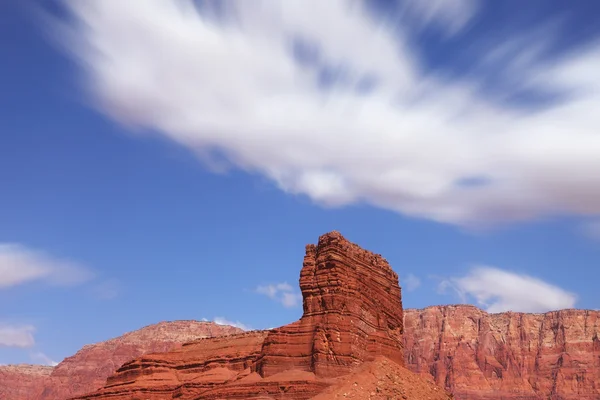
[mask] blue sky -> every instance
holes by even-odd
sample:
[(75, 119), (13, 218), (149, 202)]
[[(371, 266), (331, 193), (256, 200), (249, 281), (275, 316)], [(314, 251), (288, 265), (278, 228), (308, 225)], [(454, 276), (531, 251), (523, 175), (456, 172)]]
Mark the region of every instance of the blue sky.
[(37, 1), (1, 1), (0, 7), (0, 363), (53, 363), (74, 353), (85, 344), (104, 340), (158, 321), (182, 319), (229, 321), (260, 330), (296, 320), (302, 312), (297, 286), (305, 245), (334, 228), (363, 247), (384, 255), (400, 276), (405, 307), (467, 302), (493, 312), (508, 310), (537, 312), (570, 307), (598, 309), (597, 283), (600, 279), (600, 113), (600, 5), (594, 1), (438, 1), (316, 2), (308, 8), (305, 2), (240, 2), (206, 3), (146, 1), (115, 2)]

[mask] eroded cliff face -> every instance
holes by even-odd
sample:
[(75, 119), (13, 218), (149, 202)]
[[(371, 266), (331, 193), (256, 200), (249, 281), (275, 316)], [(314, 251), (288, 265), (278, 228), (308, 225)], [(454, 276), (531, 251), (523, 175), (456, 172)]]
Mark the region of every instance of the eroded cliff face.
[(398, 277), (382, 257), (369, 252), (346, 240), (336, 231), (320, 237), (317, 245), (308, 245), (300, 277), (304, 311), (300, 321), (269, 331), (252, 332), (220, 338), (198, 340), (172, 352), (148, 355), (126, 363), (107, 382), (106, 386), (99, 391), (79, 398), (120, 400), (141, 398), (153, 400), (162, 399), (309, 399), (334, 383), (336, 378), (351, 373), (360, 365), (383, 357), (401, 369), (403, 362), (403, 314)]
[(206, 322), (190, 321), (177, 321), (154, 324), (107, 341), (85, 346), (72, 357), (67, 358), (55, 367), (30, 366), (24, 365), (0, 367), (0, 400), (62, 400), (96, 390), (104, 385), (108, 377), (124, 363), (147, 353), (168, 351), (181, 347), (183, 343), (200, 338), (226, 335), (241, 332), (238, 328)]
[(585, 310), (565, 310), (540, 314), (509, 313), (489, 314), (473, 306), (456, 306), (439, 306), (418, 310), (405, 310), (405, 354), (407, 367), (415, 372), (432, 375), (436, 383), (452, 391), (458, 400), (516, 399), (526, 400), (567, 399), (600, 400), (600, 312)]
[[(458, 400), (518, 399), (523, 400), (600, 400), (600, 311), (566, 310), (540, 314), (505, 313), (489, 314), (473, 306), (440, 306), (417, 310), (403, 310), (397, 277), (384, 259), (349, 242), (336, 232), (321, 236), (317, 245), (307, 246), (300, 278), (304, 311), (301, 320), (273, 330), (241, 333), (235, 328), (188, 321), (158, 324), (110, 341), (86, 347), (54, 369), (29, 367), (0, 367), (0, 399), (28, 399), (60, 400), (102, 387), (99, 391), (78, 398), (119, 400), (144, 399), (308, 399), (318, 395), (322, 398), (420, 398), (443, 399), (448, 395), (430, 380), (452, 391)], [(403, 368), (402, 364), (420, 375), (415, 376)], [(206, 336), (221, 336), (213, 338), (195, 339)]]
[(404, 361), (402, 348), (403, 314), (398, 276), (391, 268), (385, 259), (345, 240), (339, 233), (335, 232), (321, 236), (317, 245), (307, 245), (300, 277), (300, 287), (303, 297), (303, 316), (299, 321), (270, 331), (265, 341), (263, 353), (257, 362), (257, 370), (264, 378), (280, 372), (285, 368), (314, 372), (318, 377), (334, 377), (347, 373), (357, 365), (370, 360), (379, 355), (384, 355), (402, 365)]
[(0, 399), (39, 399), (54, 367), (35, 365), (18, 365), (0, 366)]

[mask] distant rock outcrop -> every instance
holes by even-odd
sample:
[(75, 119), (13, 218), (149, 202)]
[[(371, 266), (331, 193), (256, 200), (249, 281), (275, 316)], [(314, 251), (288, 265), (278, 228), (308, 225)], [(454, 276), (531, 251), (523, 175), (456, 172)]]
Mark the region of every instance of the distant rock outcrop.
[[(98, 392), (79, 397), (85, 399), (129, 400), (136, 398), (153, 400), (177, 398), (181, 400), (194, 399), (309, 399), (331, 386), (335, 392), (340, 377), (354, 376), (358, 380), (363, 365), (385, 365), (400, 372), (394, 375), (399, 382), (407, 375), (440, 394), (436, 399), (447, 399), (448, 395), (430, 382), (403, 369), (403, 313), (398, 278), (384, 258), (364, 250), (343, 238), (337, 231), (320, 237), (317, 245), (308, 245), (300, 278), (304, 312), (300, 321), (272, 330), (253, 332), (211, 339), (197, 340), (171, 352), (143, 356), (125, 364), (107, 382), (106, 386)], [(369, 394), (365, 398), (390, 398), (381, 393)]]
[(179, 348), (182, 344), (198, 338), (212, 337), (241, 332), (238, 328), (208, 322), (186, 321), (177, 321), (154, 324), (107, 341), (85, 346), (72, 357), (67, 358), (55, 367), (31, 366), (24, 365), (0, 367), (0, 400), (62, 400), (96, 390), (105, 384), (107, 378), (124, 363), (147, 353), (164, 352)]
[(39, 399), (54, 367), (46, 366), (20, 364), (22, 365), (16, 365), (0, 366), (0, 399), (5, 400), (13, 399), (18, 400)]
[(420, 310), (405, 310), (405, 354), (407, 367), (415, 372), (432, 375), (436, 383), (453, 392), (457, 400), (495, 400), (499, 399), (540, 400), (600, 400), (600, 311), (566, 310), (537, 314), (516, 313), (512, 312), (489, 314), (473, 306), (433, 306)]
[(397, 276), (384, 259), (349, 242), (336, 232), (320, 236), (318, 244), (307, 246), (300, 278), (304, 312), (300, 321), (268, 331), (243, 332), (236, 328), (204, 322), (181, 321), (156, 324), (109, 341), (87, 346), (54, 368), (37, 366), (0, 366), (0, 400), (65, 400), (69, 397), (103, 400), (162, 399), (194, 400), (205, 399), (423, 399), (440, 400), (449, 398), (444, 388), (453, 393), (455, 400), (600, 400), (600, 311), (564, 310), (542, 314), (506, 313), (490, 314), (468, 305), (428, 307), (420, 310), (403, 310)]

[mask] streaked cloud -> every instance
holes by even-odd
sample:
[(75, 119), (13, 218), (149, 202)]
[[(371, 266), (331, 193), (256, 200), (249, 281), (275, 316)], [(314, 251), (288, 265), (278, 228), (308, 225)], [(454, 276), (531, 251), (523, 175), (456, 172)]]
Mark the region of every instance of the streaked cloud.
[(221, 317), (215, 317), (213, 321), (215, 323), (219, 325), (226, 325), (236, 327), (246, 331), (252, 330), (253, 329), (249, 326), (239, 321), (231, 321), (225, 318)]
[[(597, 42), (549, 58), (545, 51), (560, 34), (549, 28), (528, 35), (526, 31), (491, 38), (473, 54), (472, 65), (481, 67), (478, 73), (448, 80), (427, 70), (411, 35), (429, 24), (443, 27), (447, 35), (459, 35), (477, 14), (477, 1), (408, 1), (398, 24), (384, 24), (360, 2), (335, 0), (246, 1), (203, 2), (201, 8), (191, 1), (134, 0), (126, 1), (65, 1), (74, 18), (52, 25), (60, 31), (63, 45), (81, 64), (94, 105), (108, 116), (141, 133), (159, 133), (193, 151), (209, 165), (225, 162), (231, 167), (262, 174), (288, 193), (306, 195), (319, 204), (330, 206), (365, 203), (413, 216), (467, 226), (533, 219), (550, 215), (600, 216), (600, 137), (597, 133), (600, 120), (600, 46)], [(556, 100), (532, 109), (505, 102), (525, 88), (537, 94), (560, 93)], [(486, 66), (492, 64), (495, 70), (506, 71), (507, 84), (494, 97), (483, 94)]]
[(9, 325), (0, 323), (0, 347), (6, 347), (29, 348), (33, 347), (35, 344), (34, 331), (35, 333), (35, 327), (28, 325)]
[(450, 288), (458, 294), (462, 302), (466, 303), (473, 299), (477, 305), (492, 313), (508, 311), (523, 312), (544, 312), (575, 307), (577, 296), (559, 287), (546, 282), (541, 279), (492, 267), (483, 266), (472, 268), (466, 276), (443, 280), (438, 287), (441, 293)]
[(65, 286), (78, 285), (91, 279), (95, 276), (92, 271), (78, 264), (65, 260), (53, 257), (43, 252), (31, 249), (19, 244), (0, 244), (0, 289), (16, 286), (35, 281), (42, 281), (50, 285)]
[(403, 289), (410, 292), (416, 289), (421, 285), (421, 281), (418, 277), (411, 273), (410, 273), (405, 276), (406, 277), (401, 277), (400, 280), (400, 284), (402, 288)]
[(265, 295), (270, 298), (280, 303), (285, 307), (290, 308), (298, 306), (302, 303), (302, 295), (294, 289), (291, 285), (286, 282), (274, 284), (265, 285), (261, 285), (256, 288), (257, 293)]
[(34, 364), (41, 364), (49, 366), (55, 366), (59, 364), (59, 363), (55, 361), (50, 358), (45, 354), (41, 352), (34, 352), (30, 354), (31, 359)]

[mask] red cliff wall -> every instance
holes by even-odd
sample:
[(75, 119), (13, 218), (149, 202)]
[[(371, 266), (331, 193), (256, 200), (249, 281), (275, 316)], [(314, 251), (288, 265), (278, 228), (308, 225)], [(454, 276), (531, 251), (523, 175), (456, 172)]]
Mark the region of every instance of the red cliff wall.
[(405, 310), (405, 354), (407, 367), (415, 372), (431, 374), (436, 383), (452, 391), (458, 400), (514, 399), (600, 400), (600, 311), (565, 310), (540, 314), (509, 313), (489, 314), (475, 307), (462, 305), (429, 307), (423, 310)]
[(0, 366), (0, 399), (4, 400), (15, 399), (21, 399), (25, 400), (34, 399), (39, 399), (48, 381), (53, 368), (48, 366), (30, 365), (11, 365), (9, 366)]
[[(304, 314), (299, 321), (274, 330), (230, 335), (220, 338), (196, 340), (182, 347), (181, 343), (200, 337), (225, 335), (240, 332), (236, 328), (186, 321), (157, 324), (110, 341), (88, 346), (55, 368), (20, 366), (0, 366), (0, 399), (37, 400), (61, 400), (106, 386), (101, 391), (79, 398), (84, 399), (201, 399), (308, 399), (318, 393), (333, 398), (384, 398), (419, 393), (431, 399), (446, 395), (426, 381), (431, 379), (454, 393), (457, 400), (535, 399), (554, 400), (600, 400), (600, 311), (566, 310), (541, 314), (504, 313), (489, 314), (473, 306), (440, 306), (417, 310), (402, 310), (397, 277), (384, 259), (349, 242), (335, 231), (320, 238), (318, 244), (307, 246), (300, 281), (304, 302)], [(400, 366), (404, 363), (411, 370), (429, 378), (422, 380), (414, 378)], [(118, 372), (106, 380), (118, 367)]]

